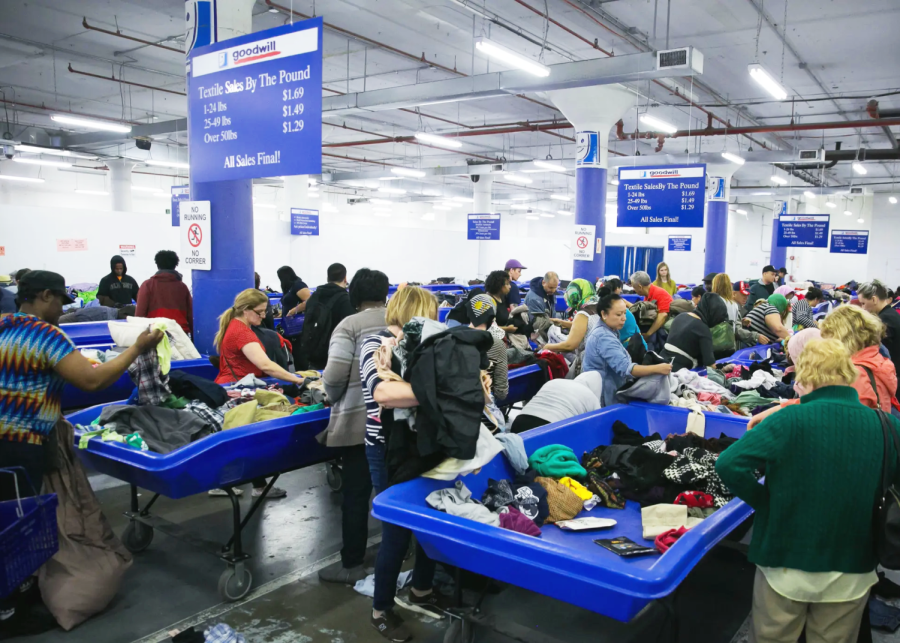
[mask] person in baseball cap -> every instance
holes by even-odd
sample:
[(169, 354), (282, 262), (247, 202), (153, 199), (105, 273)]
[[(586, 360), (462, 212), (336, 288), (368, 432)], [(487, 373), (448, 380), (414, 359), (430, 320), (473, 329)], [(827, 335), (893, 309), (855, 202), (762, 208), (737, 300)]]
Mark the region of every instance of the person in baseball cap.
[(511, 308), (521, 305), (521, 297), (518, 286), (516, 282), (521, 276), (522, 270), (527, 269), (527, 267), (521, 264), (518, 260), (510, 259), (506, 263), (504, 268), (510, 277), (510, 292), (507, 294), (505, 302), (507, 306)]
[(745, 307), (750, 291), (749, 283), (742, 281), (732, 283), (733, 297), (734, 301), (738, 303), (741, 308)]

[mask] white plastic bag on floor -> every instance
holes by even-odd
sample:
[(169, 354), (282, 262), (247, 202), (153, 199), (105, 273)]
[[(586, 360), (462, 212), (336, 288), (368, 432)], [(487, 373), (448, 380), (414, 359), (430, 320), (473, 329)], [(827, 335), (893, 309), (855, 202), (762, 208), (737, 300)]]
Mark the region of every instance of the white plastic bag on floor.
[[(374, 598), (374, 574), (370, 574), (364, 579), (357, 582), (354, 587), (355, 591), (367, 597)], [(412, 570), (399, 573), (397, 584), (397, 589), (398, 591), (402, 589), (410, 582), (411, 582)]]

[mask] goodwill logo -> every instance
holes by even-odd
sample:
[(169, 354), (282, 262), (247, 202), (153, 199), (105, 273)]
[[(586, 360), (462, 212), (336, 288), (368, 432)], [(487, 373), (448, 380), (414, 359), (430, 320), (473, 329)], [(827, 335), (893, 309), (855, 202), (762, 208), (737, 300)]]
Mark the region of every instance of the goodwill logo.
[(643, 171), (641, 178), (673, 178), (681, 176), (680, 171), (676, 169), (670, 170), (647, 170)]
[(227, 67), (228, 59), (227, 52), (223, 51), (218, 53), (218, 67), (223, 68)]
[(250, 65), (301, 54), (315, 52), (318, 48), (318, 27), (268, 38), (196, 56), (192, 60), (192, 73), (195, 78), (243, 65)]

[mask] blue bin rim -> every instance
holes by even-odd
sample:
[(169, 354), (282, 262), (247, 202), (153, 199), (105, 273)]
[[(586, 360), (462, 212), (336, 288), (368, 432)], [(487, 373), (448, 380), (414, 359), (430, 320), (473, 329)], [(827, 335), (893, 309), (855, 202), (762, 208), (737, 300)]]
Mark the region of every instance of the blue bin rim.
[[(752, 514), (752, 509), (740, 499), (734, 499), (688, 532), (679, 541), (679, 556), (661, 556), (649, 570), (632, 569), (627, 573), (605, 567), (600, 557), (595, 561), (588, 562), (571, 554), (569, 550), (544, 540), (505, 530), (503, 539), (496, 539), (490, 544), (502, 545), (502, 551), (498, 548), (495, 553), (511, 562), (518, 562), (557, 573), (561, 573), (637, 599), (657, 599), (671, 594), (694, 567), (731, 529), (706, 539), (707, 535), (724, 522), (739, 524)], [(463, 518), (450, 515), (428, 508), (423, 497), (419, 506), (400, 500), (399, 506), (388, 503), (401, 493), (402, 484), (386, 490), (374, 499), (372, 515), (376, 518), (418, 532), (465, 542), (477, 542), (486, 550), (483, 525)], [(586, 420), (614, 413), (626, 405), (618, 404), (560, 422), (533, 429), (523, 436), (527, 446), (529, 439), (565, 426), (576, 425)], [(643, 403), (628, 405), (688, 416), (690, 410)], [(552, 565), (534, 563), (534, 549), (543, 550), (544, 559), (548, 558), (560, 564)], [(745, 424), (746, 420), (723, 415), (722, 420)], [(484, 573), (473, 568), (474, 573)]]

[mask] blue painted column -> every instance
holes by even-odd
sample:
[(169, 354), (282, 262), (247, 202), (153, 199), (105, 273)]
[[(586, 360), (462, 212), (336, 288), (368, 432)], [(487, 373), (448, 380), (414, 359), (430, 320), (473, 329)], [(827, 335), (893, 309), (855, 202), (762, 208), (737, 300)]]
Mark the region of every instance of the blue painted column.
[(711, 273), (722, 273), (726, 271), (728, 215), (728, 201), (710, 201), (707, 203), (706, 236), (704, 267), (704, 276)]
[(586, 279), (592, 284), (605, 274), (606, 201), (608, 169), (602, 167), (582, 166), (576, 169), (575, 225), (593, 225), (595, 229), (594, 261), (577, 260), (573, 261), (573, 277)]
[(773, 206), (773, 213), (771, 246), (769, 263), (777, 269), (786, 266), (787, 247), (778, 247), (777, 242), (780, 215), (788, 213), (787, 205), (787, 201), (776, 200)]
[(191, 201), (210, 201), (212, 248), (212, 269), (208, 271), (193, 270), (192, 277), (194, 331), (193, 342), (201, 354), (218, 354), (212, 343), (219, 327), (218, 317), (232, 306), (235, 297), (239, 292), (254, 286), (254, 238), (252, 192), (252, 180), (239, 180), (216, 182), (190, 182)]

